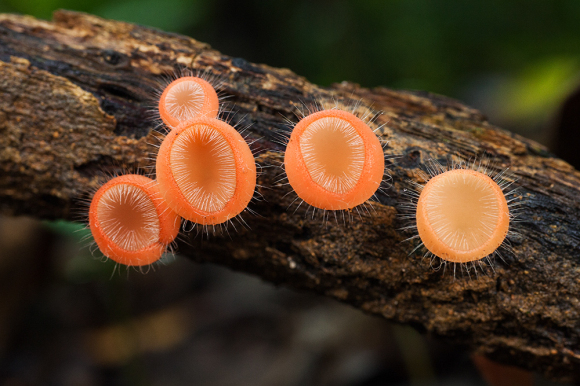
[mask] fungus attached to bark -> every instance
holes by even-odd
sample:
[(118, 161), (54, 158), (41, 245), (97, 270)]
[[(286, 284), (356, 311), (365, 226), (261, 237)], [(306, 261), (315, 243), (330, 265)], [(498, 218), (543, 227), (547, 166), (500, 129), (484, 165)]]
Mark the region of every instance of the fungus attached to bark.
[(173, 128), (185, 121), (201, 117), (216, 118), (219, 108), (219, 98), (213, 86), (207, 81), (201, 78), (192, 76), (184, 76), (176, 79), (165, 87), (159, 99), (158, 105), (159, 115), (166, 125)]
[(314, 207), (329, 210), (351, 209), (365, 202), (375, 193), (381, 184), (384, 172), (384, 156), (382, 147), (378, 138), (366, 123), (351, 113), (336, 109), (329, 109), (314, 113), (302, 119), (293, 129), (285, 154), (285, 168), (289, 183), (300, 198)]
[(426, 248), (434, 255), (444, 260), (456, 263), (466, 263), (482, 259), (494, 253), (502, 244), (509, 230), (510, 214), (507, 201), (503, 191), (496, 181), (485, 174), (474, 170), (464, 169), (457, 169), (447, 171), (430, 179), (421, 191), (417, 204), (416, 217), (418, 234)]
[(180, 225), (180, 217), (168, 207), (162, 198), (156, 181), (140, 175), (124, 175), (112, 179), (102, 186), (94, 195), (90, 205), (89, 214), (89, 225), (94, 238), (99, 248), (105, 256), (121, 264), (132, 266), (139, 266), (151, 264), (159, 259), (178, 234)]
[(213, 225), (223, 223), (234, 217), (244, 210), (253, 196), (256, 184), (256, 166), (251, 150), (241, 135), (230, 125), (220, 120), (208, 118), (200, 118), (195, 120), (184, 122), (168, 134), (162, 143), (157, 157), (156, 170), (161, 192), (170, 207), (185, 219), (201, 225)]

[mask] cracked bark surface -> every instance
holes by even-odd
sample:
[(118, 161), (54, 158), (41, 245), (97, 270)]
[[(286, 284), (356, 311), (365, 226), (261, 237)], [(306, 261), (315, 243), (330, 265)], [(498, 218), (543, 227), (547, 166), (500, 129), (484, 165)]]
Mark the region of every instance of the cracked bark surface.
[[(179, 66), (187, 66), (221, 78), (234, 123), (251, 126), (247, 131), (263, 167), (259, 182), (264, 200), (250, 204), (260, 216), (244, 215), (251, 229), (239, 228), (228, 235), (212, 235), (203, 239), (192, 234), (188, 244), (179, 245), (179, 252), (196, 261), (216, 263), (257, 275), (273, 283), (314, 291), (347, 303), (362, 310), (439, 337), (470, 345), (474, 350), (500, 362), (535, 370), (555, 380), (571, 381), (580, 379), (580, 245), (580, 173), (538, 144), (490, 125), (481, 113), (445, 97), (419, 92), (397, 91), (384, 88), (365, 89), (346, 82), (322, 89), (287, 69), (278, 69), (223, 55), (205, 44), (187, 37), (73, 12), (59, 11), (50, 22), (24, 16), (0, 15), (0, 213), (7, 215), (27, 215), (42, 219), (76, 219), (74, 214), (88, 190), (98, 187), (105, 173), (151, 166), (152, 144), (162, 137), (148, 113), (154, 102), (152, 95), (162, 77)], [(408, 180), (421, 181), (421, 169), (429, 159), (480, 156), (485, 152), (499, 168), (508, 168), (516, 176), (525, 208), (516, 229), (520, 236), (509, 236), (515, 253), (504, 261), (495, 261), (494, 271), (471, 276), (433, 270), (420, 253), (407, 256), (416, 244), (400, 242), (410, 235), (399, 230), (404, 225), (397, 217), (402, 192)], [(384, 152), (401, 157), (386, 162), (393, 181), (368, 212), (356, 213), (350, 222), (325, 221), (302, 204), (297, 210), (288, 186), (277, 184), (284, 147), (276, 142), (278, 133), (286, 128), (284, 116), (294, 120), (300, 101), (329, 100), (335, 99), (348, 105), (360, 100), (357, 112), (382, 111), (373, 125), (384, 125), (378, 134), (389, 143)]]

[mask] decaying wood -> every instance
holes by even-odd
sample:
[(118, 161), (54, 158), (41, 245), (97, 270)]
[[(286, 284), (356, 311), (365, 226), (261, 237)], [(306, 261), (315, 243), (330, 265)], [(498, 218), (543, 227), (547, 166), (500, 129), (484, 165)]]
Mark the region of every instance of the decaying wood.
[[(258, 162), (265, 167), (259, 179), (264, 200), (251, 205), (261, 216), (244, 215), (251, 229), (230, 229), (230, 235), (190, 238), (192, 246), (180, 245), (180, 252), (197, 261), (216, 263), (258, 275), (274, 283), (316, 291), (392, 321), (409, 324), (431, 334), (467, 344), (490, 358), (538, 371), (556, 380), (577, 380), (580, 367), (580, 271), (578, 239), (580, 228), (580, 173), (533, 142), (491, 126), (480, 113), (450, 99), (425, 93), (362, 88), (346, 82), (324, 89), (291, 72), (228, 57), (191, 38), (72, 12), (57, 12), (52, 23), (16, 15), (0, 15), (0, 208), (1, 214), (70, 219), (84, 192), (97, 186), (103, 173), (125, 167), (150, 165), (151, 146), (160, 135), (148, 113), (158, 80), (181, 64), (221, 78), (234, 121), (248, 126), (249, 140), (258, 139), (252, 146), (259, 153)], [(410, 235), (400, 231), (397, 203), (408, 179), (418, 181), (422, 166), (431, 158), (444, 160), (450, 155), (467, 157), (485, 152), (500, 167), (508, 167), (517, 176), (526, 208), (517, 227), (521, 236), (510, 237), (515, 255), (495, 264), (495, 271), (471, 276), (433, 270), (420, 254), (408, 255), (414, 244), (400, 242)], [(401, 155), (388, 163), (393, 182), (368, 213), (354, 214), (353, 221), (323, 221), (320, 216), (311, 216), (305, 205), (287, 210), (294, 197), (287, 186), (276, 183), (284, 147), (276, 143), (277, 133), (285, 128), (284, 116), (292, 119), (301, 101), (335, 99), (361, 102), (358, 111), (383, 110), (374, 127), (385, 124), (378, 134), (389, 143), (385, 153)]]

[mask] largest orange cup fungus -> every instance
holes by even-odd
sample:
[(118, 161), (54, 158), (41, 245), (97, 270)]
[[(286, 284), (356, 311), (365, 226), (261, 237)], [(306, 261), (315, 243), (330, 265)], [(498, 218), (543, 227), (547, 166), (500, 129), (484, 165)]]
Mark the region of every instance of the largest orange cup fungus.
[(293, 130), (285, 154), (284, 164), (289, 183), (300, 198), (314, 207), (329, 210), (351, 209), (365, 202), (375, 193), (381, 184), (384, 172), (384, 155), (382, 147), (377, 137), (367, 124), (351, 113), (336, 109), (330, 109), (314, 113), (302, 119)]
[(167, 135), (159, 150), (156, 165), (156, 171), (160, 190), (168, 205), (177, 213), (186, 219), (201, 225), (213, 225), (223, 223), (234, 217), (244, 210), (252, 197), (256, 186), (256, 166), (252, 152), (242, 136), (230, 125), (220, 120), (209, 118), (200, 118), (182, 123)]
[(105, 256), (121, 264), (132, 266), (139, 266), (151, 264), (160, 258), (169, 244), (173, 242), (179, 231), (180, 219), (164, 202), (155, 181), (140, 175), (123, 175), (110, 180), (95, 193), (91, 202), (89, 212), (89, 225), (93, 236), (98, 246)]
[(422, 190), (417, 203), (416, 219), (419, 236), (427, 249), (436, 256), (444, 260), (456, 263), (465, 263), (479, 260), (493, 253), (503, 242), (508, 232), (510, 216), (507, 201), (501, 188), (492, 178), (480, 172), (466, 169), (455, 169), (440, 174), (429, 180)]

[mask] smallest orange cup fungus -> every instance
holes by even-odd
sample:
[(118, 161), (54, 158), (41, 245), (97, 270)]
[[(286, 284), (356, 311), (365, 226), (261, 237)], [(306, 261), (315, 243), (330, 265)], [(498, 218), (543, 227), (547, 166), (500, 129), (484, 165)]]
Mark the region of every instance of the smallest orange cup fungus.
[(381, 184), (384, 172), (384, 154), (380, 141), (367, 124), (351, 113), (336, 109), (330, 109), (314, 113), (302, 119), (293, 130), (285, 154), (284, 164), (289, 183), (300, 198), (314, 207), (329, 210), (351, 209), (365, 202), (374, 194)]
[(173, 128), (185, 121), (201, 117), (216, 118), (219, 110), (219, 99), (215, 90), (210, 83), (198, 77), (186, 76), (177, 79), (170, 83), (164, 90), (159, 100), (158, 107), (160, 116), (165, 124)]
[(456, 263), (465, 263), (482, 259), (491, 254), (502, 244), (508, 232), (509, 226), (509, 209), (504, 193), (498, 184), (487, 175), (477, 171), (465, 169), (456, 169), (445, 172), (434, 177), (427, 182), (420, 194), (417, 205), (416, 217), (419, 236), (427, 249), (436, 256), (444, 260)]
[(256, 184), (256, 166), (252, 152), (242, 136), (231, 125), (216, 119), (204, 117), (184, 122), (170, 132), (161, 144), (156, 163), (156, 172), (160, 190), (167, 203), (174, 211), (187, 220), (203, 225), (214, 225), (223, 223), (236, 216), (245, 209), (253, 196)]
[(112, 179), (103, 185), (94, 195), (90, 205), (89, 214), (89, 226), (96, 243), (104, 255), (118, 263), (130, 266), (139, 266), (151, 264), (159, 259), (165, 251), (167, 247), (176, 237), (179, 231), (180, 219), (165, 203), (155, 181), (140, 175), (123, 175)]

